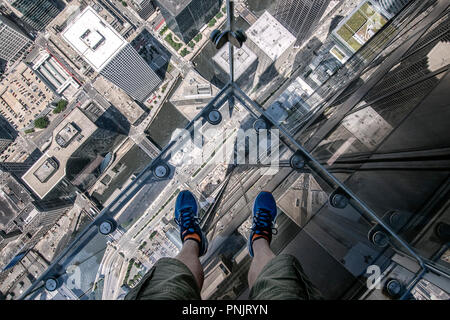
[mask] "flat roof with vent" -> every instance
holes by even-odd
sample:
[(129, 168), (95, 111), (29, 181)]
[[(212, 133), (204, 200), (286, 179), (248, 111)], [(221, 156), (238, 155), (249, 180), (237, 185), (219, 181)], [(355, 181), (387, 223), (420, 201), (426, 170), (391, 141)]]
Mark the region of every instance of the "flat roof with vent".
[(73, 123), (68, 123), (56, 136), (56, 141), (61, 147), (66, 148), (80, 131)]
[[(240, 48), (234, 48), (234, 67), (235, 79), (239, 79), (258, 59), (255, 53), (253, 53), (245, 44)], [(221, 67), (224, 72), (229, 72), (229, 50), (228, 46), (223, 46), (212, 59)]]
[(265, 53), (274, 61), (280, 57), (284, 52), (296, 42), (296, 37), (289, 32), (285, 27), (268, 12), (266, 11), (246, 32), (247, 37), (252, 41)]
[(45, 183), (58, 169), (58, 165), (56, 161), (51, 158), (47, 158), (44, 162), (33, 174), (41, 183)]
[(108, 63), (127, 43), (127, 42), (115, 29), (102, 18), (98, 14), (92, 7), (89, 6), (79, 14), (66, 28), (62, 33), (62, 38), (79, 54), (99, 73)]
[(67, 162), (75, 151), (97, 130), (97, 126), (80, 110), (76, 107), (55, 129), (53, 142), (47, 150), (22, 177), (23, 181), (42, 199), (65, 177)]

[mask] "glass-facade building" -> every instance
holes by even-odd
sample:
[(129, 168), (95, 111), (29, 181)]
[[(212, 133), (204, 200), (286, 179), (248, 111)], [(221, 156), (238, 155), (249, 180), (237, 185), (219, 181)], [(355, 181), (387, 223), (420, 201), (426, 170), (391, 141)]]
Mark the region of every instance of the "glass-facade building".
[(10, 20), (2, 15), (0, 15), (0, 58), (5, 60), (14, 62), (32, 43), (30, 39)]
[(301, 45), (313, 32), (324, 13), (330, 3), (330, 0), (281, 0), (276, 2), (275, 18), (287, 28), (297, 39), (297, 45)]
[(152, 0), (134, 0), (133, 2), (137, 10), (137, 12), (142, 19), (146, 20), (154, 13), (156, 9)]
[(156, 89), (161, 82), (161, 80), (158, 76), (142, 58), (130, 44), (128, 44), (101, 70), (100, 74), (123, 90), (134, 99), (140, 102), (144, 102), (147, 97)]
[(218, 13), (222, 3), (222, 0), (184, 0), (180, 1), (176, 0), (158, 0), (156, 1), (164, 17), (169, 28), (186, 43), (195, 37), (203, 26), (207, 23)]
[(375, 0), (374, 2), (377, 4), (390, 15), (394, 15), (396, 14), (404, 8), (410, 1), (411, 0)]
[(53, 0), (17, 0), (12, 2), (12, 6), (16, 9), (23, 14), (22, 20), (36, 30), (40, 31), (44, 29), (62, 10), (62, 5), (59, 1)]

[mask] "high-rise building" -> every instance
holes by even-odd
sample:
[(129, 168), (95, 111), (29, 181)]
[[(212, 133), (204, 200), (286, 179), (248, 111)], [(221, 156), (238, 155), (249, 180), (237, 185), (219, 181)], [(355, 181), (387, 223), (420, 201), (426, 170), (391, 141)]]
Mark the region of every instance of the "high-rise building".
[(154, 4), (152, 0), (132, 0), (135, 5), (137, 12), (142, 19), (146, 20), (155, 12), (155, 8)]
[(86, 60), (95, 71), (99, 73), (118, 87), (125, 91), (131, 97), (140, 102), (144, 102), (149, 95), (159, 86), (161, 80), (155, 72), (126, 40), (111, 26), (102, 18), (97, 13), (92, 7), (88, 7), (74, 19), (62, 33), (62, 37), (74, 48), (76, 52)]
[(22, 163), (14, 162), (1, 162), (0, 165), (0, 169), (13, 175), (17, 178), (19, 179), (23, 174), (31, 168), (32, 164), (30, 161), (27, 161)]
[[(0, 268), (2, 269), (8, 264), (12, 266), (10, 262), (18, 263), (13, 260), (16, 255), (33, 247), (43, 236), (73, 204), (71, 201), (63, 199), (53, 199), (48, 201), (36, 200), (33, 195), (8, 172), (3, 171), (0, 167), (0, 231), (0, 250), (2, 254), (0, 261)], [(10, 242), (11, 238), (20, 240), (16, 242)]]
[(65, 185), (65, 180), (67, 173), (66, 169), (71, 157), (89, 138), (98, 128), (81, 110), (76, 108), (54, 129), (54, 140), (48, 151), (39, 158), (21, 178), (25, 183), (40, 199), (44, 199), (48, 195), (61, 184)]
[(100, 74), (123, 90), (134, 99), (141, 102), (145, 101), (148, 96), (157, 88), (161, 81), (157, 75), (129, 43), (101, 70)]
[(16, 61), (31, 44), (31, 40), (20, 30), (18, 26), (14, 24), (11, 20), (0, 14), (0, 58), (12, 62)]
[(5, 128), (0, 127), (0, 153), (4, 151), (13, 141), (13, 137), (9, 134), (9, 132), (4, 129)]
[(279, 0), (276, 5), (275, 18), (287, 28), (297, 39), (297, 45), (301, 45), (312, 33), (317, 25), (329, 4), (331, 0)]
[(161, 12), (164, 17), (169, 28), (186, 43), (196, 36), (202, 27), (216, 15), (220, 9), (222, 1), (220, 0), (158, 0), (157, 3), (160, 8)]
[(375, 0), (373, 4), (377, 5), (389, 15), (392, 16), (396, 14), (410, 2), (412, 0)]
[(17, 0), (12, 3), (13, 7), (23, 14), (21, 18), (22, 20), (35, 29), (39, 31), (43, 30), (61, 11), (62, 7), (61, 3), (53, 0)]

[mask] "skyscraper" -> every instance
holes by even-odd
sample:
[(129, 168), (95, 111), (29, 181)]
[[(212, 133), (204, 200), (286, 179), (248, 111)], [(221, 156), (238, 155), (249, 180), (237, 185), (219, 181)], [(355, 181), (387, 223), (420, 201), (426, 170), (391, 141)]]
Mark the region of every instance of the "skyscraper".
[(317, 25), (329, 4), (331, 0), (281, 0), (277, 2), (275, 14), (275, 18), (287, 28), (297, 39), (297, 45), (301, 45), (311, 34), (314, 29)]
[[(49, 231), (61, 217), (65, 213), (73, 206), (73, 202), (66, 199), (53, 199), (48, 201), (36, 200), (31, 192), (15, 179), (11, 173), (4, 171), (0, 168), (0, 237), (0, 250), (2, 250), (2, 256), (0, 259), (0, 270), (9, 264), (10, 268), (22, 258), (14, 259), (17, 255), (30, 249), (41, 239), (43, 235)], [(9, 242), (10, 239), (14, 240), (18, 238), (19, 241)], [(9, 238), (4, 241), (5, 235)]]
[[(448, 198), (448, 190), (443, 187), (449, 184), (447, 149), (449, 144), (448, 125), (449, 112), (445, 96), (450, 84), (449, 70), (450, 60), (446, 51), (448, 47), (449, 18), (450, 7), (437, 19), (428, 21), (423, 34), (414, 42), (408, 41), (416, 36), (415, 23), (407, 13), (391, 21), (391, 25), (402, 32), (398, 37), (387, 28), (379, 32), (337, 73), (316, 92), (325, 93), (327, 85), (337, 90), (351, 71), (367, 59), (382, 51), (381, 58), (373, 60), (358, 77), (357, 85), (347, 83), (347, 93), (333, 106), (332, 110), (339, 110), (329, 118), (320, 120), (304, 134), (306, 147), (335, 173), (346, 173), (345, 180), (346, 186), (357, 191), (360, 198), (376, 207), (377, 213), (382, 214), (393, 208), (419, 216), (422, 221), (416, 225), (425, 226), (426, 222), (433, 223), (432, 217), (437, 211), (430, 210), (421, 216), (422, 208), (434, 204), (434, 197)], [(424, 2), (416, 2), (412, 8), (418, 11), (434, 7)], [(445, 6), (437, 7), (436, 11), (445, 9)], [(362, 155), (364, 159), (355, 160)]]
[(10, 133), (0, 126), (0, 153), (4, 151), (14, 140)]
[(101, 70), (100, 74), (113, 83), (125, 91), (129, 95), (136, 100), (142, 102), (157, 88), (161, 80), (131, 45), (132, 44), (128, 44)]
[(196, 36), (201, 28), (217, 14), (220, 9), (222, 1), (220, 0), (158, 0), (157, 2), (169, 28), (186, 43)]
[(20, 56), (32, 42), (13, 22), (4, 16), (0, 14), (0, 58), (9, 61), (15, 62)]
[(0, 170), (1, 170), (10, 174), (16, 177), (16, 179), (20, 181), (21, 176), (32, 166), (32, 160), (27, 159), (25, 162), (0, 162)]
[(391, 16), (395, 15), (396, 14), (412, 0), (374, 0), (375, 4), (379, 6), (383, 10)]
[(157, 88), (161, 80), (155, 72), (126, 40), (120, 36), (115, 29), (99, 16), (92, 7), (88, 7), (74, 19), (62, 33), (62, 37), (89, 63), (94, 70), (123, 90), (131, 97), (140, 102), (144, 102), (147, 97)]
[(137, 10), (137, 12), (142, 19), (147, 20), (155, 11), (155, 7), (152, 0), (133, 0), (134, 3)]
[(17, 0), (12, 3), (13, 7), (23, 14), (22, 20), (28, 24), (35, 29), (39, 31), (43, 30), (61, 11), (61, 3), (54, 0)]

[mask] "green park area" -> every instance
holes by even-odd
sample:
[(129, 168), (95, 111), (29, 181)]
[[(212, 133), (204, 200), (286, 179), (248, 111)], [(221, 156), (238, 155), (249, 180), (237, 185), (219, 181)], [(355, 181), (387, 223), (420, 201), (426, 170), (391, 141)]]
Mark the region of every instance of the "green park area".
[(170, 33), (165, 37), (165, 41), (169, 43), (173, 49), (177, 51), (183, 46), (182, 43), (177, 42), (173, 39), (173, 35), (174, 34)]
[(34, 122), (35, 127), (39, 129), (43, 129), (47, 128), (50, 122), (49, 121), (47, 117), (41, 117), (37, 119)]
[(167, 25), (165, 26), (161, 29), (160, 34), (161, 36), (165, 34), (164, 33), (168, 30), (168, 26)]
[(337, 30), (337, 34), (341, 37), (344, 42), (356, 52), (387, 23), (386, 19), (370, 5), (371, 4), (367, 2), (363, 5), (349, 17), (343, 25)]
[(65, 110), (68, 104), (69, 103), (65, 100), (60, 100), (57, 104), (57, 105), (53, 111), (54, 114), (56, 114), (60, 113)]
[(198, 43), (203, 37), (204, 36), (200, 33), (198, 34), (194, 37), (194, 41)]
[(191, 52), (185, 48), (183, 48), (183, 49), (180, 53), (181, 56), (184, 57)]
[(355, 33), (367, 22), (367, 18), (359, 11), (356, 11), (352, 17), (347, 21), (346, 25), (349, 29)]
[(214, 18), (212, 18), (208, 23), (208, 27), (214, 27), (214, 26), (217, 22), (218, 21)]

